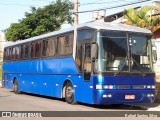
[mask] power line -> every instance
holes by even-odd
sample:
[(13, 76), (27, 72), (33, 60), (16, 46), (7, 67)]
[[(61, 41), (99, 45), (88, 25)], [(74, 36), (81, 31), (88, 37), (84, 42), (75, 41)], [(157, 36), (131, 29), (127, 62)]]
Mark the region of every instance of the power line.
[(9, 5), (22, 6), (38, 6), (36, 5), (28, 5), (16, 4), (10, 4), (4, 3), (0, 3), (0, 5)]
[[(84, 6), (84, 5), (93, 5), (93, 4), (109, 4), (114, 2), (122, 2), (122, 0), (115, 0), (115, 1), (110, 1), (110, 2), (100, 2), (98, 1), (98, 2), (83, 3), (83, 4), (79, 4), (80, 6)], [(123, 2), (128, 0), (123, 0)], [(130, 2), (128, 1), (128, 2)]]
[(126, 4), (125, 4), (114, 6), (103, 8), (98, 9), (94, 10), (83, 11), (77, 12), (79, 13), (83, 13), (97, 11), (109, 9), (112, 9), (122, 7), (131, 5), (135, 4), (142, 3), (150, 1), (153, 1), (151, 0), (143, 0), (141, 1), (134, 2)]

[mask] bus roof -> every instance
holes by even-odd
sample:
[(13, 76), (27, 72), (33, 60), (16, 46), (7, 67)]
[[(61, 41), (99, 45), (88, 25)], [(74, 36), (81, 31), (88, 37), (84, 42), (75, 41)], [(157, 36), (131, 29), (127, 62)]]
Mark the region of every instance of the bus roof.
[[(79, 29), (84, 28), (88, 28), (100, 30), (105, 30), (118, 31), (131, 32), (142, 33), (151, 34), (151, 31), (143, 28), (141, 28), (134, 26), (129, 25), (121, 24), (106, 22), (88, 22), (90, 23), (86, 23), (78, 25), (76, 28)], [(62, 30), (52, 32), (45, 34), (30, 38), (23, 40), (19, 40), (15, 42), (11, 42), (5, 45), (5, 47), (9, 47), (10, 46), (24, 43), (29, 42), (40, 39), (42, 39), (56, 35), (69, 32), (74, 30), (75, 28), (75, 27), (71, 27), (66, 29), (60, 29)]]

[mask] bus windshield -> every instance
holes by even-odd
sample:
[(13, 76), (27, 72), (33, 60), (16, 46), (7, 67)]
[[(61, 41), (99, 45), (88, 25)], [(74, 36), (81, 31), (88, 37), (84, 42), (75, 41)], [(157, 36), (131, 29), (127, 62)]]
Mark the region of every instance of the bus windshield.
[(97, 39), (96, 39), (99, 46), (98, 58), (95, 63), (95, 71), (105, 72), (108, 71), (124, 71), (147, 72), (151, 72), (151, 65), (150, 56), (151, 52), (148, 51), (150, 50), (148, 37), (145, 35), (135, 34), (131, 34), (123, 32), (116, 32), (104, 31), (100, 31), (98, 32), (97, 33)]

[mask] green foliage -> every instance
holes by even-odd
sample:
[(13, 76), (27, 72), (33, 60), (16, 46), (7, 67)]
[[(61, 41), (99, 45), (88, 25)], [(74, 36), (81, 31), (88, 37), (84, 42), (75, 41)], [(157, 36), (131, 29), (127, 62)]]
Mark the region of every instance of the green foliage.
[(17, 23), (13, 23), (12, 25), (11, 23), (11, 27), (7, 29), (7, 33), (5, 35), (6, 39), (9, 41), (24, 40), (22, 39), (29, 38), (31, 33), (31, 29), (29, 29), (29, 26), (24, 24)]
[(73, 4), (68, 0), (56, 0), (56, 2), (52, 2), (51, 4), (46, 6), (43, 8), (38, 8), (32, 7), (30, 13), (26, 12), (25, 14), (25, 18), (19, 20), (19, 23), (15, 23), (11, 24), (10, 28), (8, 28), (6, 33), (5, 35), (7, 40), (10, 41), (22, 40), (28, 38), (35, 36), (36, 36), (53, 31), (58, 30), (60, 29), (62, 24), (66, 22), (70, 24), (74, 23), (73, 22), (72, 13), (73, 8)]
[(148, 29), (152, 31), (154, 33), (157, 29), (158, 28), (160, 27), (159, 22), (160, 22), (160, 18), (156, 17), (153, 18), (152, 15), (152, 13), (151, 13), (153, 9), (156, 10), (156, 8), (152, 7), (142, 7), (142, 8), (138, 10), (134, 9), (125, 10), (124, 12), (124, 16), (127, 20), (126, 24), (134, 25), (139, 27)]

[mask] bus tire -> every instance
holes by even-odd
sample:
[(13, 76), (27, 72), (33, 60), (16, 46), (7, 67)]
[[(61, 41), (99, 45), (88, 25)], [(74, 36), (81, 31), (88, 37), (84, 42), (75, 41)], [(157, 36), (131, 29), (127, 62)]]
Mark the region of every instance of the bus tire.
[(69, 80), (66, 84), (65, 95), (65, 99), (67, 103), (71, 104), (75, 104), (76, 102), (74, 100), (74, 90), (72, 85), (70, 81)]
[(20, 92), (18, 88), (18, 81), (16, 79), (13, 84), (13, 90), (15, 94), (19, 94)]

